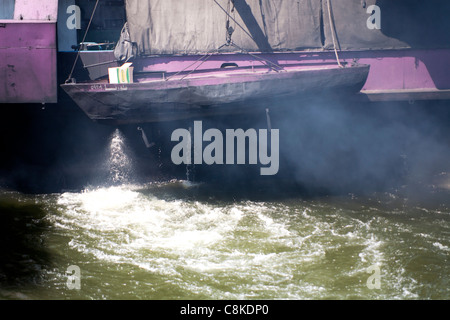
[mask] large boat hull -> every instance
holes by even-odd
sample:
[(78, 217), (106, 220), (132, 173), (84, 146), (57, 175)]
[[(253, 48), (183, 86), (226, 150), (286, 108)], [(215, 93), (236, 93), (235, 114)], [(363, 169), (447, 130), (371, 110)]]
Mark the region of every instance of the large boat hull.
[(200, 117), (248, 112), (259, 108), (276, 107), (285, 99), (304, 99), (319, 96), (323, 96), (325, 92), (332, 94), (354, 94), (360, 91), (366, 81), (369, 71), (369, 65), (359, 65), (344, 67), (326, 65), (324, 66), (305, 66), (297, 68), (291, 66), (283, 71), (243, 69), (237, 68), (233, 70), (219, 70), (193, 75), (182, 75), (168, 79), (157, 79), (125, 84), (110, 84), (106, 82), (74, 83), (61, 85), (63, 89), (92, 120), (117, 124), (144, 123), (170, 121)]

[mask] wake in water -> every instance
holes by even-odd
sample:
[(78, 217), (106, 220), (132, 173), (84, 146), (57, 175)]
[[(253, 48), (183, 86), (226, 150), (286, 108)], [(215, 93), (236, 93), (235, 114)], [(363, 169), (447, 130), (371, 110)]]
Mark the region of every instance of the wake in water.
[[(62, 194), (47, 204), (55, 208), (58, 212), (50, 218), (66, 239), (55, 247), (59, 255), (74, 259), (89, 280), (90, 289), (83, 291), (84, 297), (95, 298), (110, 297), (157, 299), (345, 299), (352, 298), (387, 299), (448, 298), (446, 280), (449, 270), (450, 227), (448, 223), (449, 209), (434, 211), (418, 207), (406, 208), (366, 199), (350, 198), (302, 200), (297, 198), (266, 202), (245, 200), (231, 201), (214, 195), (209, 185), (187, 185), (182, 181), (143, 185), (122, 185)], [(376, 290), (367, 286), (370, 275), (367, 270), (374, 266), (381, 271), (381, 288)], [(205, 192), (210, 196), (198, 197)], [(104, 287), (105, 282), (112, 285)]]

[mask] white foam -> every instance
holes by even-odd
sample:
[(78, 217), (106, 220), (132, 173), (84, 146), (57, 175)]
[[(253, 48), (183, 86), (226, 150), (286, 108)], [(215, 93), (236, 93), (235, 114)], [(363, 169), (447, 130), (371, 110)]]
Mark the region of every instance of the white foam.
[[(341, 212), (334, 213), (332, 209), (322, 206), (312, 207), (305, 203), (304, 208), (297, 204), (294, 210), (283, 205), (249, 201), (236, 203), (218, 204), (183, 199), (159, 198), (152, 194), (152, 187), (144, 186), (123, 185), (113, 187), (92, 189), (79, 193), (64, 193), (57, 198), (59, 214), (54, 216), (54, 225), (73, 237), (68, 246), (84, 255), (113, 264), (128, 264), (162, 277), (166, 277), (171, 284), (185, 291), (214, 298), (258, 298), (270, 296), (290, 299), (351, 296), (352, 292), (335, 293), (333, 285), (337, 279), (350, 279), (361, 286), (354, 288), (354, 294), (365, 294), (365, 282), (370, 275), (365, 271), (372, 265), (380, 266), (382, 273), (382, 289), (390, 292), (387, 297), (415, 297), (418, 284), (410, 282), (410, 275), (401, 271), (401, 266), (392, 265), (388, 245), (392, 231), (409, 233), (410, 228), (400, 223), (394, 223), (383, 217)], [(445, 242), (425, 238), (427, 242), (440, 250), (450, 251)], [(208, 279), (205, 284), (200, 279)]]
[(434, 246), (440, 249), (441, 250), (446, 251), (450, 251), (450, 248), (449, 247), (442, 244), (438, 242), (434, 242), (436, 243), (433, 243), (433, 247)]

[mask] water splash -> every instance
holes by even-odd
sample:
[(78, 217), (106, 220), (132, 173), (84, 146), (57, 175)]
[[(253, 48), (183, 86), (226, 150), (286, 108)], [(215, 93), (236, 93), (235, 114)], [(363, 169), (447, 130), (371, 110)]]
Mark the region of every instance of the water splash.
[[(341, 214), (334, 214), (334, 207), (314, 207), (300, 201), (290, 205), (265, 203), (248, 201), (224, 203), (196, 201), (173, 198), (174, 183), (143, 186), (117, 186), (87, 190), (82, 193), (67, 193), (58, 197), (59, 215), (54, 217), (54, 223), (72, 237), (67, 246), (90, 259), (94, 258), (103, 267), (118, 265), (132, 273), (137, 272), (142, 275), (140, 286), (134, 285), (133, 290), (143, 292), (148, 285), (171, 292), (172, 296), (205, 297), (216, 299), (273, 298), (298, 299), (316, 297), (345, 296), (348, 292), (371, 297), (362, 281), (367, 280), (366, 267), (381, 261), (384, 268), (386, 259), (384, 252), (385, 242), (371, 232), (372, 219), (368, 217), (369, 222)], [(333, 278), (344, 279), (354, 285), (349, 290), (334, 283)], [(85, 274), (96, 273), (84, 267)], [(147, 292), (146, 297), (157, 297)]]
[(109, 149), (108, 159), (107, 164), (109, 171), (109, 175), (108, 179), (110, 183), (117, 184), (127, 183), (131, 182), (132, 177), (133, 173), (133, 159), (130, 151), (126, 144), (126, 139), (120, 130), (116, 129), (112, 135), (110, 140)]

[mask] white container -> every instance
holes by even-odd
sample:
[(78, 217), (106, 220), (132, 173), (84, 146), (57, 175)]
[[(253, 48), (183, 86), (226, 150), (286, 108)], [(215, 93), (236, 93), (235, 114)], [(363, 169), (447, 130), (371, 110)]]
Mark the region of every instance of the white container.
[(126, 63), (120, 67), (110, 68), (108, 68), (109, 77), (109, 81), (111, 84), (128, 83), (133, 83), (133, 73), (134, 67), (131, 67), (132, 63)]

